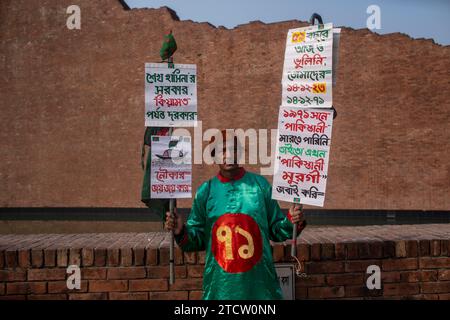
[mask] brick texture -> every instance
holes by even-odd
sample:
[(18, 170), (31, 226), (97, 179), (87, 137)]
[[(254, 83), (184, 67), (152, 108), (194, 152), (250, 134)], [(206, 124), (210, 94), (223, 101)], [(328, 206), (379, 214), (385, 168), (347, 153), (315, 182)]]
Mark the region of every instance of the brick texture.
[[(3, 0), (0, 5), (0, 20), (2, 24), (0, 55), (6, 58), (0, 80), (2, 123), (0, 130), (2, 149), (0, 156), (0, 170), (4, 175), (0, 190), (1, 206), (16, 207), (56, 206), (65, 207), (134, 207), (141, 188), (142, 171), (136, 160), (142, 140), (144, 95), (143, 90), (144, 62), (160, 62), (159, 51), (164, 32), (172, 29), (178, 44), (174, 62), (198, 64), (198, 112), (204, 128), (276, 129), (281, 93), (281, 77), (287, 29), (305, 26), (306, 22), (292, 21), (266, 24), (259, 22), (244, 24), (232, 29), (216, 28), (210, 24), (181, 21), (166, 8), (125, 11), (117, 0), (77, 1), (82, 10), (82, 30), (66, 29), (67, 3), (48, 0), (24, 1)], [(328, 197), (324, 208), (397, 209), (449, 210), (450, 206), (448, 175), (441, 174), (450, 156), (450, 149), (445, 147), (450, 139), (450, 101), (447, 94), (450, 90), (445, 71), (450, 69), (450, 46), (439, 46), (431, 40), (415, 39), (399, 33), (379, 35), (366, 29), (356, 30), (342, 27), (337, 83), (333, 91), (333, 102), (339, 114), (333, 130), (333, 147), (329, 169), (332, 175), (327, 184)], [(218, 170), (213, 166), (193, 165), (193, 190)], [(427, 149), (417, 159), (417, 145), (426, 145)], [(192, 200), (180, 200), (179, 207), (189, 207)], [(18, 23), (17, 17), (26, 13), (27, 23)], [(41, 37), (35, 30), (52, 37)], [(30, 79), (30, 70), (38, 70)], [(121, 119), (122, 126), (117, 126), (117, 119)]]
[[(7, 248), (10, 262), (4, 264), (0, 269), (0, 300), (170, 300), (201, 299), (202, 292), (205, 252), (179, 254), (178, 264), (175, 268), (175, 283), (169, 286), (169, 267), (166, 260), (168, 233), (157, 232), (150, 234), (126, 234), (122, 233), (77, 235), (46, 235), (44, 239), (45, 244), (35, 245), (40, 235), (0, 235), (0, 246)], [(295, 290), (297, 299), (421, 299), (448, 300), (450, 296), (450, 259), (448, 250), (442, 250), (443, 243), (447, 246), (450, 233), (450, 226), (442, 224), (420, 225), (420, 239), (416, 239), (418, 226), (383, 226), (319, 228), (306, 229), (299, 238), (297, 255), (301, 264), (301, 275), (296, 277)], [(68, 289), (66, 267), (70, 260), (81, 263), (81, 289)], [(285, 243), (273, 243), (274, 263), (290, 261), (290, 247)], [(367, 267), (377, 265), (381, 272), (381, 288), (370, 290), (365, 284), (373, 274), (367, 274)], [(32, 251), (42, 253), (37, 255), (39, 263), (32, 263)], [(114, 262), (108, 258), (108, 252), (113, 252)], [(136, 259), (135, 252), (140, 252), (141, 257)], [(152, 241), (140, 241), (148, 238)]]

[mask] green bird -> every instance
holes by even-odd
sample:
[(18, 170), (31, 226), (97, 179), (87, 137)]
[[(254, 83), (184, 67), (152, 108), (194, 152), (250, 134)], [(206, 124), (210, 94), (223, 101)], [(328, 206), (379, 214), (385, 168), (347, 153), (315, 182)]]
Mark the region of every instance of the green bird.
[(174, 36), (172, 35), (172, 31), (170, 31), (170, 33), (164, 36), (164, 41), (160, 50), (160, 55), (163, 61), (168, 59), (174, 54), (177, 49), (177, 45)]

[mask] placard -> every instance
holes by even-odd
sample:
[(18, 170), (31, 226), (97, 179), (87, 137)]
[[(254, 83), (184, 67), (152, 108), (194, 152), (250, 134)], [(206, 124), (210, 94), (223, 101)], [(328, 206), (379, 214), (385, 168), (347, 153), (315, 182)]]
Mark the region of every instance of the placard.
[(278, 131), (276, 149), (272, 195), (273, 199), (318, 206), (323, 206), (324, 203), (332, 128), (333, 112), (329, 110), (292, 107), (281, 106), (279, 114)]
[(197, 114), (197, 78), (196, 65), (190, 64), (175, 64), (173, 68), (169, 68), (167, 63), (145, 63), (145, 126), (164, 127), (181, 127), (196, 126)]
[(163, 198), (167, 199), (174, 198), (190, 198), (192, 190), (192, 168), (191, 139), (189, 136), (151, 136), (151, 198)]
[(294, 29), (289, 30), (287, 35), (285, 56), (282, 80), (282, 105), (286, 106), (319, 108), (332, 108), (333, 60), (333, 27), (331, 22), (322, 26), (317, 25)]

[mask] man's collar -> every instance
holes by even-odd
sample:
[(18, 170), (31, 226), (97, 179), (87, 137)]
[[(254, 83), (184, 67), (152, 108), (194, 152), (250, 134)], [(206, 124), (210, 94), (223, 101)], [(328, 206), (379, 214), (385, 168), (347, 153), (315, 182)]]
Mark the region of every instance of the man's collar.
[(220, 182), (224, 183), (232, 181), (235, 181), (240, 179), (244, 176), (246, 172), (244, 168), (243, 167), (239, 167), (239, 171), (234, 177), (230, 178), (223, 176), (220, 172), (220, 170), (218, 174), (217, 173), (217, 178), (218, 178)]

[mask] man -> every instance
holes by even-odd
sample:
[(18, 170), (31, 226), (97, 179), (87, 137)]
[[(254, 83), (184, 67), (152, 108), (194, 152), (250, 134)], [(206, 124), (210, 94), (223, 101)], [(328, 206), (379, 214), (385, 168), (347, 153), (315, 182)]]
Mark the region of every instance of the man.
[[(282, 213), (277, 201), (271, 199), (272, 187), (264, 177), (247, 171), (237, 164), (237, 154), (238, 142), (234, 133), (229, 139), (234, 141), (234, 157), (226, 157), (226, 148), (221, 149), (216, 147), (211, 154), (223, 160), (217, 176), (204, 183), (198, 188), (187, 223), (183, 224), (176, 212), (173, 219), (167, 211), (166, 229), (174, 231), (176, 242), (184, 252), (206, 250), (206, 256), (203, 280), (203, 299), (214, 300), (269, 299), (283, 299), (273, 262), (270, 241), (281, 242), (291, 238), (294, 224), (298, 222), (297, 233), (301, 232), (306, 225), (303, 215), (298, 206), (291, 205), (287, 216)], [(226, 146), (226, 131), (222, 130), (223, 143), (218, 145)], [(215, 149), (222, 150), (219, 155)]]

